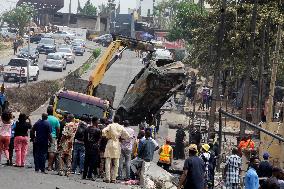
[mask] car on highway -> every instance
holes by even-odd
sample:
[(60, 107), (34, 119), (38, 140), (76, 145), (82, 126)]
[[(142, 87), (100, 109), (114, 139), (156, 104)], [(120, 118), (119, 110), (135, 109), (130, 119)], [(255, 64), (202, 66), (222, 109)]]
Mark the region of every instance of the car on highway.
[(95, 38), (94, 40), (93, 38), (93, 42), (95, 42), (99, 44), (100, 44), (105, 47), (109, 45), (113, 40), (113, 38), (111, 34), (106, 34)]
[(64, 59), (68, 62), (66, 63), (70, 63), (73, 64), (75, 60), (75, 56), (71, 48), (58, 48), (57, 53), (61, 53), (64, 57)]
[(51, 69), (54, 70), (58, 70), (62, 72), (64, 70), (66, 70), (67, 65), (66, 60), (65, 60), (63, 55), (60, 53), (51, 53), (49, 54), (48, 54), (46, 59), (43, 64), (43, 70), (47, 70)]
[(24, 47), (19, 50), (19, 55), (18, 53), (17, 57), (22, 58), (28, 58), (29, 56), (29, 59), (33, 62), (38, 62), (39, 57), (39, 53), (37, 49), (30, 47), (30, 51), (29, 53), (29, 49), (28, 47)]
[(81, 43), (83, 47), (86, 47), (86, 41), (84, 39), (80, 39), (76, 38), (78, 39), (74, 39), (73, 38), (72, 43)]
[(46, 54), (51, 53), (55, 53), (56, 51), (56, 44), (54, 39), (50, 38), (42, 38), (39, 43), (37, 47), (38, 52), (40, 53), (44, 52)]
[(30, 37), (30, 42), (33, 43), (39, 43), (40, 42), (43, 37), (44, 39), (44, 34), (36, 34)]
[(65, 39), (69, 38), (70, 39), (74, 39), (75, 38), (75, 34), (67, 32), (68, 31), (57, 31), (52, 34), (52, 38), (57, 39)]
[(43, 38), (52, 38), (53, 33), (43, 33)]
[(1, 36), (4, 38), (10, 38), (15, 39), (17, 36), (17, 31), (15, 29), (5, 28), (1, 28), (0, 31)]
[(6, 83), (10, 78), (12, 78), (17, 81), (26, 81), (27, 79), (27, 72), (28, 72), (27, 68), (29, 68), (29, 80), (32, 79), (35, 81), (39, 80), (38, 79), (39, 73), (39, 68), (37, 63), (32, 63), (29, 59), (19, 58), (13, 58), (9, 61), (8, 65), (4, 66), (3, 74), (3, 78)]
[(68, 48), (72, 49), (72, 45), (64, 43), (60, 43), (62, 44), (58, 44), (57, 47), (58, 49), (63, 48)]
[(72, 43), (72, 45), (73, 51), (75, 55), (79, 55), (83, 56), (85, 52), (85, 47), (79, 42), (76, 42)]

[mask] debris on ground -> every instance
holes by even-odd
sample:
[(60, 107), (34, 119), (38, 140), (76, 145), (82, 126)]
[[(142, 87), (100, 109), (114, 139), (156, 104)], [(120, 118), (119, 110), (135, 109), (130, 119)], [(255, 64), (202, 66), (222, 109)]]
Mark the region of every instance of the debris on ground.
[(19, 87), (21, 88), (12, 88), (6, 89), (6, 93), (9, 103), (9, 108), (14, 112), (23, 112), (28, 114), (34, 111), (43, 104), (54, 94), (62, 87), (63, 83), (61, 80), (55, 80), (53, 81), (41, 81), (37, 83), (34, 83), (30, 85)]
[(148, 189), (167, 189), (171, 188), (172, 189), (176, 189), (177, 187), (173, 184), (175, 179), (173, 175), (168, 172), (157, 165), (156, 163), (152, 162), (143, 162), (142, 168), (140, 176), (140, 184), (143, 188)]

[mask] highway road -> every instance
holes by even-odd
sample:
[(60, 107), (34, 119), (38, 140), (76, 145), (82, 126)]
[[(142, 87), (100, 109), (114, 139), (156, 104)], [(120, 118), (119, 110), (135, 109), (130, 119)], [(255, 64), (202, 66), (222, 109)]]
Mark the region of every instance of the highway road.
[[(123, 52), (123, 55), (121, 60), (118, 59), (110, 68), (105, 74), (104, 79), (103, 77), (102, 83), (105, 84), (111, 85), (116, 87), (115, 99), (113, 105), (115, 109), (119, 104), (119, 103), (122, 99), (127, 89), (127, 88), (132, 80), (144, 66), (141, 62), (139, 58), (137, 58), (135, 52), (133, 51), (127, 50)], [(81, 76), (83, 79), (88, 80), (89, 77), (92, 71), (93, 70), (90, 70)]]
[[(81, 66), (91, 55), (93, 49), (97, 47), (96, 43), (88, 41), (86, 45), (86, 51), (83, 56), (76, 56), (74, 64), (67, 64), (67, 69), (62, 72), (50, 70), (48, 71), (43, 70), (43, 64), (46, 59), (47, 55), (43, 54), (40, 54), (40, 57), (38, 63), (40, 71), (39, 78), (37, 82), (39, 81), (46, 80), (53, 80), (62, 78), (66, 76), (67, 76), (70, 71), (73, 71)], [(10, 59), (16, 57), (16, 55), (9, 55), (11, 56), (6, 56), (1, 58), (0, 60), (0, 64), (6, 65), (8, 64)], [(8, 88), (14, 87), (18, 86), (18, 82), (17, 84), (13, 79), (10, 79), (9, 81), (4, 84)], [(2, 75), (0, 78), (0, 83), (4, 83)], [(31, 44), (32, 47), (36, 48), (37, 44)], [(32, 83), (35, 81), (29, 81)], [(24, 84), (23, 82), (21, 85)]]

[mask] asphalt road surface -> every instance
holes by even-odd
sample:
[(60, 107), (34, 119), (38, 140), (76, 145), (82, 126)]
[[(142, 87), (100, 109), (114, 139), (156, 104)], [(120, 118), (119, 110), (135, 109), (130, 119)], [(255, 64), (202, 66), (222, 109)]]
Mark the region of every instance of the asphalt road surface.
[[(105, 74), (104, 79), (103, 77), (102, 83), (105, 84), (111, 85), (116, 87), (115, 99), (113, 104), (114, 108), (116, 108), (123, 97), (128, 87), (132, 80), (144, 66), (141, 62), (139, 58), (137, 58), (135, 52), (133, 51), (127, 50), (123, 52), (122, 59), (115, 62)], [(87, 73), (82, 76), (82, 78), (88, 80), (92, 70), (89, 70)]]
[[(67, 69), (62, 72), (50, 70), (48, 71), (43, 70), (43, 64), (46, 59), (46, 55), (41, 53), (39, 59), (38, 63), (40, 71), (38, 81), (47, 80), (54, 80), (62, 78), (68, 75), (69, 72), (74, 70), (81, 66), (91, 55), (93, 49), (97, 47), (96, 43), (95, 43), (88, 41), (86, 45), (86, 51), (83, 56), (80, 55), (75, 57), (75, 61), (74, 64), (67, 64)], [(0, 64), (7, 65), (9, 62), (11, 58), (15, 58), (17, 56), (13, 55), (11, 56), (7, 56), (0, 59)], [(4, 84), (8, 88), (15, 87), (19, 85), (20, 84), (16, 83), (13, 79), (10, 79), (9, 81)], [(0, 83), (4, 83), (2, 75), (0, 78)], [(36, 48), (37, 44), (31, 44), (32, 48)], [(35, 81), (29, 81), (32, 83)]]

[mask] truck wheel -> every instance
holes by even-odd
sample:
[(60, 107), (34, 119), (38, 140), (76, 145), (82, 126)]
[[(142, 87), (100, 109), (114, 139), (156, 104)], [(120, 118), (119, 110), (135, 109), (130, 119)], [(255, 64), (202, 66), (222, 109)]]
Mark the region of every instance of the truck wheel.
[(5, 83), (6, 82), (9, 80), (9, 77), (5, 77), (4, 75), (3, 79)]
[(37, 81), (38, 79), (39, 73), (38, 71), (36, 75), (33, 79), (33, 81)]
[(125, 109), (124, 108), (120, 108), (116, 111), (116, 115), (120, 117), (121, 120), (123, 120), (127, 118), (127, 113)]

